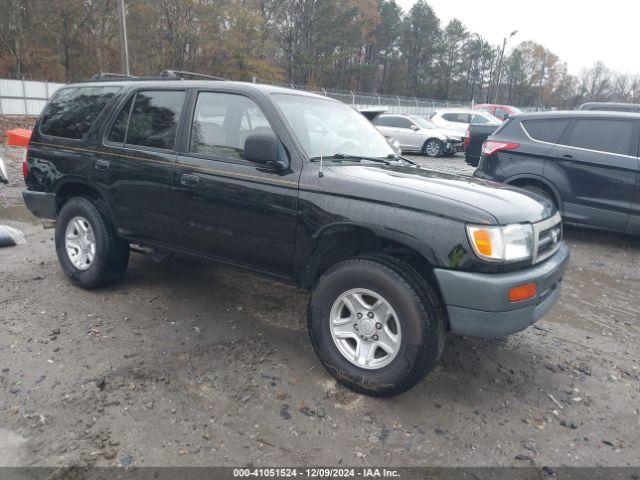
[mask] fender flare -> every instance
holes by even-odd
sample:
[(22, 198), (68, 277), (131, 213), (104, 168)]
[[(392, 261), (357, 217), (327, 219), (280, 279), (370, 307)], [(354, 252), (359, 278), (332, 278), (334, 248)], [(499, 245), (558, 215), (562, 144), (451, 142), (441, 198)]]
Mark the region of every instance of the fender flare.
[(558, 206), (558, 210), (563, 213), (563, 200), (557, 187), (550, 181), (546, 178), (535, 174), (517, 174), (505, 179), (503, 183), (510, 185), (520, 180), (529, 180), (540, 183), (544, 185), (551, 191), (554, 196)]

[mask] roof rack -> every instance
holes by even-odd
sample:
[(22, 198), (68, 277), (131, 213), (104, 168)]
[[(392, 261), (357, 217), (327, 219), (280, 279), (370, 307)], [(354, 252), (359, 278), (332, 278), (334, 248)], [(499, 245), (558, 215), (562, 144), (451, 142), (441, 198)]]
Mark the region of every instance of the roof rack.
[(193, 72), (177, 70), (165, 70), (160, 73), (160, 77), (166, 78), (177, 79), (184, 79), (184, 76), (187, 76), (219, 81), (227, 81), (227, 79), (221, 77), (203, 74)]
[(137, 77), (130, 75), (115, 73), (103, 72), (93, 75), (90, 79), (90, 81), (101, 81), (112, 79), (123, 79), (121, 78), (132, 79), (137, 78)]

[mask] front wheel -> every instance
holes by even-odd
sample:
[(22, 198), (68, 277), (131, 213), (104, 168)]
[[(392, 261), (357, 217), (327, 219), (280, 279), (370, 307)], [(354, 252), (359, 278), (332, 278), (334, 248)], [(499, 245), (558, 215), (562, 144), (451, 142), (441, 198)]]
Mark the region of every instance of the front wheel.
[(60, 265), (67, 276), (78, 286), (89, 289), (112, 283), (120, 277), (126, 269), (129, 257), (129, 244), (117, 236), (101, 201), (82, 197), (74, 197), (67, 201), (63, 206), (58, 217), (55, 235), (56, 250)]
[(412, 387), (434, 368), (443, 348), (445, 317), (441, 303), (429, 284), (409, 265), (394, 258), (377, 255), (351, 259), (340, 263), (331, 268), (321, 277), (312, 293), (309, 308), (309, 330), (313, 346), (325, 368), (341, 383), (357, 392), (378, 397), (396, 395)]
[(438, 157), (442, 154), (444, 149), (441, 141), (437, 139), (428, 139), (423, 146), (423, 154), (424, 154), (430, 157)]

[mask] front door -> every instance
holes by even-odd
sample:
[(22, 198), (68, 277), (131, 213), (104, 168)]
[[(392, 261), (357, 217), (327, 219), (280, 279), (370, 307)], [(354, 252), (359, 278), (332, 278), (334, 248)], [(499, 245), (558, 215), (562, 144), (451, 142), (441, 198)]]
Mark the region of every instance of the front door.
[(188, 140), (177, 160), (173, 181), (176, 199), (183, 209), (184, 215), (176, 225), (174, 242), (177, 247), (201, 255), (285, 276), (291, 275), (295, 241), (298, 183), (299, 172), (291, 170), (281, 172), (249, 162), (243, 158), (244, 142), (252, 134), (274, 134), (271, 124), (256, 102), (247, 96), (230, 92), (200, 91), (194, 93), (190, 131), (185, 130)]
[(568, 187), (563, 199), (564, 215), (567, 220), (605, 228), (625, 230), (630, 214), (638, 170), (637, 147), (638, 125), (635, 121), (615, 118), (585, 118), (575, 120), (558, 143), (549, 153), (549, 161), (555, 163), (563, 173)]

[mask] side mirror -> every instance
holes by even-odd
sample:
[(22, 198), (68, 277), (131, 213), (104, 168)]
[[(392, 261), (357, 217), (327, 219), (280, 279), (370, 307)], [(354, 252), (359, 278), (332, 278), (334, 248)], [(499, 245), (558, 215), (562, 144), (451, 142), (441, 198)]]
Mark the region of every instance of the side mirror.
[(245, 141), (244, 150), (244, 158), (249, 161), (261, 164), (280, 170), (288, 168), (288, 159), (286, 159), (286, 153), (281, 149), (275, 136), (271, 134), (255, 134), (247, 137)]
[(415, 131), (419, 130), (419, 127), (417, 125), (413, 124), (412, 123), (411, 128), (414, 132)]

